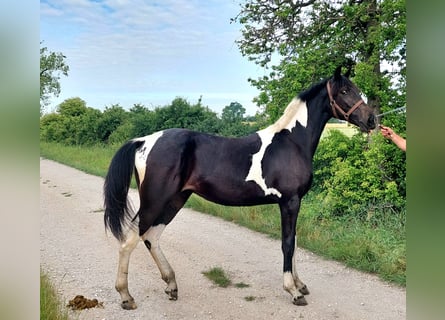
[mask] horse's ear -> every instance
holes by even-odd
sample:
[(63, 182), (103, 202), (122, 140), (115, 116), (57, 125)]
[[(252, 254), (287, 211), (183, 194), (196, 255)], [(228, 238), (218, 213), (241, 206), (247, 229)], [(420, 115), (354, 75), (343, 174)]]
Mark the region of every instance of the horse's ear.
[(348, 66), (348, 68), (345, 74), (343, 75), (348, 78), (349, 78), (351, 74), (351, 72), (352, 66)]
[(335, 69), (334, 76), (334, 80), (337, 80), (341, 78), (341, 71), (342, 67), (341, 65), (339, 66)]
[(355, 65), (355, 63), (353, 59), (351, 58), (346, 58), (346, 59), (345, 63), (344, 63), (347, 68), (347, 70), (345, 74), (344, 73), (345, 77), (349, 78), (353, 73), (353, 69)]

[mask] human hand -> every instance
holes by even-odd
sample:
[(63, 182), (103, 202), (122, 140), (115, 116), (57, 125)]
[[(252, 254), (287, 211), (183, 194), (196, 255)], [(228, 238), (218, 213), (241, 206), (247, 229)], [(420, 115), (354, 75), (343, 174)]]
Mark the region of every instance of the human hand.
[(379, 126), (381, 130), (382, 135), (386, 138), (391, 139), (391, 136), (394, 135), (394, 131), (390, 128), (382, 125), (379, 125)]

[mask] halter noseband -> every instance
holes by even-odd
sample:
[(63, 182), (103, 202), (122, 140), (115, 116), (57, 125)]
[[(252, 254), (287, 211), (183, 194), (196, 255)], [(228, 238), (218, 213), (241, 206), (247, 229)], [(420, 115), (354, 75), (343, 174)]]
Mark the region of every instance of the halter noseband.
[(339, 111), (344, 118), (344, 120), (349, 121), (349, 117), (351, 113), (355, 111), (360, 105), (364, 103), (365, 102), (361, 99), (357, 102), (354, 105), (348, 112), (345, 112), (336, 102), (333, 98), (332, 96), (330, 82), (328, 79), (327, 84), (327, 89), (331, 107), (332, 107), (332, 110), (334, 117), (341, 120), (338, 115), (336, 111), (336, 109)]

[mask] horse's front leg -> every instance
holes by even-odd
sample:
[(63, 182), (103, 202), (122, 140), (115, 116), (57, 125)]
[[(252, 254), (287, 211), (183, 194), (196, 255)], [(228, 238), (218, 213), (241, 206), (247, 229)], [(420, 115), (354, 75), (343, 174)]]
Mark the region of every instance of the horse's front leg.
[(308, 305), (304, 295), (309, 294), (307, 287), (298, 277), (296, 269), (296, 224), (301, 200), (298, 196), (294, 196), (288, 201), (280, 203), (281, 218), (282, 236), (283, 266), (283, 286), (285, 290), (291, 294), (293, 303), (297, 305)]

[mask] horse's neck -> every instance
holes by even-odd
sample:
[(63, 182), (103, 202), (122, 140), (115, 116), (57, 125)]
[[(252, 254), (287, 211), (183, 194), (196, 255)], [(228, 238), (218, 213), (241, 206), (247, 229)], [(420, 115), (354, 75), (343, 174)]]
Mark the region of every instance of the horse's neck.
[(266, 129), (273, 132), (279, 132), (284, 129), (291, 131), (296, 125), (297, 120), (303, 127), (307, 127), (308, 116), (308, 112), (307, 108), (306, 103), (298, 98), (294, 98), (289, 104), (284, 111), (282, 116), (273, 124)]
[[(294, 141), (301, 141), (305, 140), (304, 143), (310, 150), (312, 156), (313, 156), (326, 123), (330, 118), (328, 114), (322, 114), (322, 106), (318, 106), (314, 100), (314, 105), (309, 109), (306, 101), (304, 101), (298, 98), (294, 98), (284, 111), (283, 114), (275, 123), (264, 129), (270, 133), (277, 133), (285, 129), (289, 130), (294, 137)], [(306, 134), (301, 134), (301, 130), (292, 130), (297, 126), (297, 122), (303, 127), (305, 128)]]

